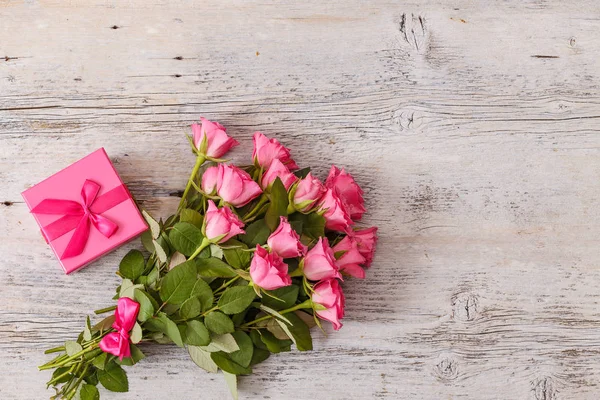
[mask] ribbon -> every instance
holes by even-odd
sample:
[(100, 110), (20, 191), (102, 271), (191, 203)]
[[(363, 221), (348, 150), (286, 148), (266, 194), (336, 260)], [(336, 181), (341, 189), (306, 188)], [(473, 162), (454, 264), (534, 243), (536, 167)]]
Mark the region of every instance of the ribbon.
[(101, 214), (128, 199), (129, 195), (125, 185), (120, 185), (98, 197), (100, 185), (92, 180), (85, 180), (81, 192), (81, 203), (72, 200), (56, 199), (45, 199), (32, 209), (31, 213), (42, 214), (63, 215), (59, 219), (43, 227), (42, 232), (47, 242), (54, 240), (73, 230), (73, 235), (60, 258), (60, 260), (76, 256), (82, 253), (89, 238), (91, 224), (106, 237), (110, 238), (118, 229), (118, 225)]
[(115, 355), (121, 360), (127, 357), (131, 357), (130, 340), (129, 332), (133, 329), (140, 308), (140, 304), (128, 298), (124, 297), (118, 300), (117, 306), (115, 312), (115, 321), (111, 326), (118, 332), (112, 332), (108, 334), (100, 341), (99, 346), (102, 351)]

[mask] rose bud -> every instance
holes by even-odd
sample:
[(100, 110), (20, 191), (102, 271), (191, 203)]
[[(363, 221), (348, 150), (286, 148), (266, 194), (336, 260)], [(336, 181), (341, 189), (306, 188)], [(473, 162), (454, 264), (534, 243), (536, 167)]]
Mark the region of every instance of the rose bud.
[(267, 242), (268, 245), (271, 250), (283, 258), (292, 258), (302, 256), (306, 253), (307, 247), (300, 242), (300, 237), (293, 229), (285, 217), (281, 216), (279, 225), (275, 231), (268, 237)]
[(337, 266), (333, 251), (329, 245), (328, 239), (325, 237), (320, 237), (316, 245), (308, 251), (302, 262), (303, 262), (302, 271), (307, 279), (315, 281), (332, 278), (338, 278), (342, 279)]
[[(337, 259), (336, 263), (340, 270), (356, 278), (365, 279), (365, 272), (361, 265), (365, 263), (366, 259), (360, 252), (357, 245), (357, 242), (349, 236), (345, 236), (340, 242), (333, 247), (334, 254)], [(337, 256), (339, 252), (341, 255)]]
[(208, 207), (205, 216), (204, 236), (210, 241), (214, 243), (222, 243), (239, 234), (245, 233), (243, 229), (240, 229), (245, 226), (232, 211), (227, 207), (217, 208), (215, 204), (212, 200), (208, 200)]
[(282, 257), (275, 253), (270, 253), (257, 244), (256, 250), (254, 253), (249, 271), (252, 280), (254, 284), (266, 290), (274, 290), (282, 287), (291, 285), (292, 280), (288, 273), (288, 265), (284, 263)]
[(359, 252), (364, 256), (366, 260), (365, 265), (367, 268), (370, 267), (375, 251), (376, 244), (377, 240), (377, 227), (372, 227), (370, 228), (353, 231), (349, 231), (349, 235), (356, 241)]
[(293, 205), (296, 210), (303, 212), (308, 212), (322, 196), (325, 192), (325, 188), (319, 179), (313, 177), (310, 172), (309, 172), (305, 178), (299, 181), (293, 194)]
[(219, 166), (214, 166), (206, 169), (202, 176), (201, 185), (202, 190), (207, 194), (214, 194), (217, 189), (218, 178), (219, 172)]
[(347, 230), (352, 223), (353, 223), (345, 209), (344, 205), (333, 189), (328, 188), (319, 203), (319, 208), (325, 211), (323, 215), (326, 221), (325, 227), (328, 229), (342, 232)]
[(253, 137), (254, 147), (252, 157), (255, 164), (261, 167), (265, 170), (269, 168), (273, 160), (277, 159), (283, 164), (287, 166), (289, 170), (295, 170), (299, 168), (290, 156), (290, 150), (282, 145), (275, 139), (270, 139), (260, 132), (255, 132)]
[[(213, 122), (201, 117), (201, 124), (192, 124), (193, 138), (194, 145), (198, 151), (204, 153), (207, 157), (216, 158), (220, 158), (225, 154), (233, 147), (239, 144), (236, 140), (228, 136), (226, 132), (226, 128), (217, 122)], [(206, 141), (205, 149), (201, 148), (203, 141)]]
[(325, 310), (316, 310), (316, 315), (322, 319), (332, 323), (334, 330), (338, 330), (342, 327), (342, 323), (340, 321), (344, 316), (345, 298), (341, 286), (337, 280), (333, 279), (329, 279), (321, 282), (314, 286), (314, 291), (311, 297), (313, 303), (323, 306)]
[(354, 178), (343, 169), (339, 169), (332, 165), (328, 176), (325, 183), (325, 187), (333, 189), (342, 201), (349, 215), (353, 220), (357, 220), (361, 219), (362, 215), (366, 211), (364, 207), (364, 201), (362, 196), (363, 192), (362, 190), (355, 181)]
[(235, 207), (240, 207), (245, 205), (262, 193), (260, 186), (255, 182), (247, 172), (237, 167), (223, 164), (219, 164), (219, 169), (217, 177), (217, 194), (226, 202)]
[(274, 181), (278, 176), (280, 178), (286, 190), (298, 179), (294, 174), (290, 172), (288, 168), (284, 165), (278, 159), (274, 159), (271, 164), (267, 170), (264, 174), (261, 181), (261, 186), (265, 189), (271, 186)]

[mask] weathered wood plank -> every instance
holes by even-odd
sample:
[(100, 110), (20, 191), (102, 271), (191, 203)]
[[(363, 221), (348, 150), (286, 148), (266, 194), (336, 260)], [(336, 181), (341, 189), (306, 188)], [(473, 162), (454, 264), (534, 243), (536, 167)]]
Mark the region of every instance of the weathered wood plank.
[[(200, 114), (222, 122), (242, 144), (234, 153), (235, 162), (249, 161), (252, 133), (258, 129), (288, 144), (300, 164), (313, 166), (322, 177), (331, 163), (347, 166), (365, 188), (368, 207), (365, 224), (380, 226), (380, 248), (367, 280), (346, 282), (347, 316), (344, 330), (325, 336), (317, 332), (314, 352), (283, 354), (272, 358), (240, 381), (241, 398), (424, 399), (598, 399), (600, 376), (599, 304), (600, 298), (598, 183), (600, 176), (599, 4), (594, 1), (512, 1), (484, 5), (463, 0), (451, 5), (438, 1), (306, 2), (294, 5), (275, 2), (219, 2), (153, 1), (18, 2), (0, 1), (0, 253), (4, 256), (0, 281), (0, 399), (37, 399), (51, 395), (43, 388), (48, 376), (34, 368), (46, 359), (41, 350), (74, 336), (91, 310), (108, 304), (116, 285), (115, 266), (132, 243), (73, 276), (64, 277), (18, 195), (24, 189), (102, 145), (137, 199), (154, 214), (166, 215), (173, 210), (193, 162), (182, 133)], [(124, 396), (101, 393), (106, 399), (227, 398), (227, 389), (219, 377), (202, 373), (180, 349), (148, 347), (148, 358), (129, 372), (132, 392)]]

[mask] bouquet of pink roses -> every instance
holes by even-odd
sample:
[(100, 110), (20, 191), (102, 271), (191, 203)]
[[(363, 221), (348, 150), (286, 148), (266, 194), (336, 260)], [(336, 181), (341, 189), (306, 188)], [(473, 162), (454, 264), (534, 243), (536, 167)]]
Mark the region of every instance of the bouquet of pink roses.
[(55, 370), (48, 384), (57, 390), (54, 398), (90, 400), (99, 399), (98, 382), (110, 391), (127, 392), (129, 385), (123, 366), (132, 366), (144, 357), (141, 348), (147, 343), (172, 343), (187, 350), (193, 361), (208, 372), (222, 371), (233, 394), (237, 398), (237, 375), (251, 374), (252, 366), (265, 360), (270, 354), (291, 350), (292, 343), (300, 351), (312, 350), (311, 326), (321, 326), (320, 320), (331, 321), (335, 330), (341, 329), (344, 313), (344, 295), (340, 283), (345, 275), (363, 279), (374, 255), (377, 228), (357, 229), (352, 225), (364, 214), (362, 191), (350, 174), (333, 166), (324, 184), (312, 175), (308, 168), (299, 169), (286, 147), (258, 132), (254, 134), (253, 165), (239, 167), (227, 164), (222, 158), (237, 143), (220, 124), (202, 118), (201, 123), (192, 125), (193, 137), (189, 137), (196, 162), (176, 213), (165, 220), (157, 221), (147, 213), (142, 212), (151, 229), (141, 236), (146, 253), (133, 249), (121, 260), (117, 274), (123, 279), (114, 298), (118, 303), (95, 313), (115, 312), (92, 327), (89, 317), (79, 337), (47, 352), (60, 354), (39, 368)]

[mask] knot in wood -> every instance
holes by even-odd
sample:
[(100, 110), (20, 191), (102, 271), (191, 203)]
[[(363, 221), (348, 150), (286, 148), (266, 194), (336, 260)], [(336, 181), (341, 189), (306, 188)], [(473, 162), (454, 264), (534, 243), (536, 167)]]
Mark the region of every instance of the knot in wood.
[(438, 378), (443, 381), (451, 381), (455, 379), (458, 375), (458, 364), (456, 360), (451, 356), (441, 356), (441, 357), (435, 367), (435, 371)]
[(471, 321), (475, 319), (478, 313), (478, 299), (475, 295), (467, 293), (459, 293), (452, 298), (453, 319), (460, 321)]
[(534, 382), (533, 381), (534, 386), (532, 390), (533, 390), (534, 394), (536, 400), (556, 400), (556, 392), (554, 380), (550, 377), (543, 377)]

